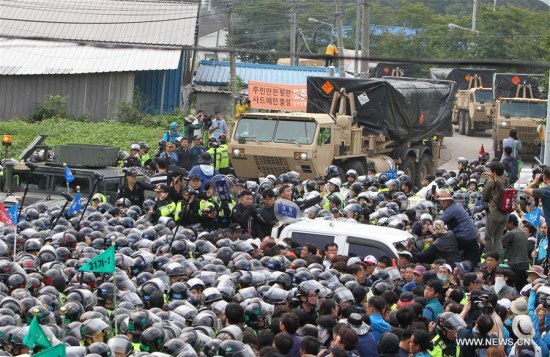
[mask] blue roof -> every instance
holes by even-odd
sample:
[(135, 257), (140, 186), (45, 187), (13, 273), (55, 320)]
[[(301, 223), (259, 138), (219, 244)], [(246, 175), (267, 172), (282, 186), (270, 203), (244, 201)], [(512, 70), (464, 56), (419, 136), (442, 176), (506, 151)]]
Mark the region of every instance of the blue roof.
[[(236, 74), (244, 83), (247, 87), (249, 80), (281, 84), (306, 84), (307, 76), (323, 76), (328, 73), (325, 67), (286, 66), (282, 65), (261, 64), (240, 62), (236, 62)], [(224, 62), (208, 60), (202, 60), (194, 79), (194, 84), (215, 86), (228, 85), (229, 81), (230, 66), (229, 62)]]

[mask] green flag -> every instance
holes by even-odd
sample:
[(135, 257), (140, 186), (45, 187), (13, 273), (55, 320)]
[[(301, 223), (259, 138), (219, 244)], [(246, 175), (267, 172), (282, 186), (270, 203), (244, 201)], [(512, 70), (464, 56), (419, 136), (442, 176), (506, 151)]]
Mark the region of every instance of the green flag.
[(115, 273), (115, 249), (114, 245), (113, 245), (99, 255), (83, 265), (78, 271), (83, 272), (108, 273)]
[(66, 344), (62, 343), (57, 344), (57, 345), (47, 349), (39, 352), (40, 353), (33, 354), (33, 357), (66, 357)]
[(29, 327), (28, 333), (24, 336), (23, 342), (31, 351), (36, 346), (47, 348), (51, 347), (51, 344), (44, 332), (38, 321), (37, 316), (34, 316)]

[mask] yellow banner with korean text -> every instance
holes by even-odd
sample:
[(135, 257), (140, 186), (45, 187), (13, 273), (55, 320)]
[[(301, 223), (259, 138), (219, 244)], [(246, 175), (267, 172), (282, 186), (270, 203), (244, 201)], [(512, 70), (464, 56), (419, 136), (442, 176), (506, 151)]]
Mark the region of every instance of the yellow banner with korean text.
[(248, 95), (252, 109), (263, 109), (287, 111), (305, 111), (307, 106), (307, 90), (305, 84), (301, 85), (277, 84), (265, 82), (253, 81), (248, 81)]

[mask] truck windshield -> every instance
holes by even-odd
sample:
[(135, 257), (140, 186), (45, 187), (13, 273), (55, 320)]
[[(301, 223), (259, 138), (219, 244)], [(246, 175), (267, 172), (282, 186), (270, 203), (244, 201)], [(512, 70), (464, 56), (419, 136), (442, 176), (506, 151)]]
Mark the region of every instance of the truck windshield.
[(500, 111), (500, 115), (506, 117), (534, 118), (546, 118), (546, 103), (540, 103), (518, 102), (509, 102), (505, 101), (501, 103)]
[(316, 128), (316, 123), (307, 121), (294, 121), (280, 120), (278, 123), (275, 135), (274, 142), (295, 142), (301, 144), (310, 144), (313, 142)]
[(235, 132), (234, 137), (235, 140), (239, 140), (241, 138), (249, 138), (257, 140), (263, 142), (268, 142), (272, 141), (277, 121), (269, 119), (241, 118), (238, 122)]
[(481, 103), (492, 102), (493, 96), (492, 92), (490, 91), (478, 91), (476, 92), (475, 93), (475, 98), (476, 102)]

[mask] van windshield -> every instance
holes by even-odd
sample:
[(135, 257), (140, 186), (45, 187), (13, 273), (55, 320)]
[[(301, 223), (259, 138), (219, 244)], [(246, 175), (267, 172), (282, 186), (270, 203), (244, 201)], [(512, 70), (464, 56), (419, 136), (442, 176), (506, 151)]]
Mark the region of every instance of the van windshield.
[(261, 142), (269, 142), (273, 140), (275, 128), (277, 121), (270, 118), (263, 119), (249, 118), (243, 118), (238, 121), (234, 136), (234, 139), (238, 141), (240, 138), (257, 140)]

